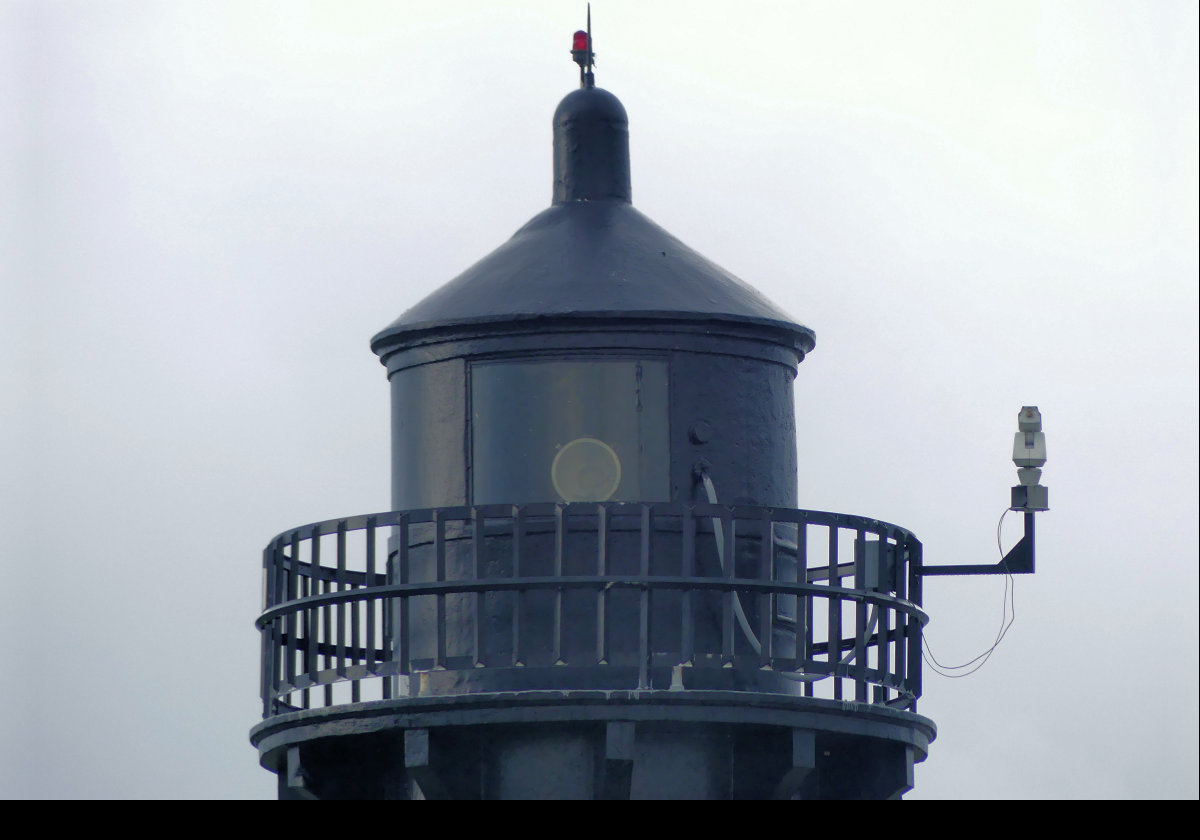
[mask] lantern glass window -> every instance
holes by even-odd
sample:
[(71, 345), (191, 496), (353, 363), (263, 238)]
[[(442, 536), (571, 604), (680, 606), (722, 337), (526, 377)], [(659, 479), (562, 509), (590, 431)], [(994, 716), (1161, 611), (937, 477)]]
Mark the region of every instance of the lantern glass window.
[(586, 360), (529, 360), (476, 363), (471, 367), (472, 447), (472, 499), (475, 504), (547, 502), (669, 501), (668, 457), (667, 363), (663, 360), (590, 359)]

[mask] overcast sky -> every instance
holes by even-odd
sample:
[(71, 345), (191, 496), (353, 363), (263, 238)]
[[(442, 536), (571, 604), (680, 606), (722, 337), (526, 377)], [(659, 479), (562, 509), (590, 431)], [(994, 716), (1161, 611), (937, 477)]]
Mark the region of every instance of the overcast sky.
[[(0, 591), (0, 795), (18, 797), (273, 797), (275, 777), (260, 768), (246, 734), (259, 718), (256, 632), (262, 546), (278, 531), (305, 522), (388, 508), (388, 399), (384, 371), (366, 345), (371, 334), (499, 244), (550, 201), (550, 115), (578, 80), (568, 42), (585, 15), (583, 2), (0, 2), (0, 499), (4, 584)], [(758, 288), (818, 335), (797, 379), (801, 506), (877, 517), (913, 529), (932, 564), (996, 561), (995, 526), (1016, 476), (1009, 459), (1017, 409), (1037, 403), (1045, 416), (1051, 508), (1039, 521), (1038, 574), (1016, 580), (1016, 622), (986, 668), (967, 680), (927, 675), (921, 709), (940, 729), (910, 797), (1194, 797), (1198, 796), (1197, 9), (1195, 2), (596, 2), (593, 6), (598, 85), (619, 95), (631, 119), (634, 204), (686, 243)], [(928, 638), (941, 661), (960, 662), (987, 648), (999, 625), (1003, 580), (938, 578), (927, 581)], [(1019, 538), (1019, 518), (1008, 517), (1005, 547)]]

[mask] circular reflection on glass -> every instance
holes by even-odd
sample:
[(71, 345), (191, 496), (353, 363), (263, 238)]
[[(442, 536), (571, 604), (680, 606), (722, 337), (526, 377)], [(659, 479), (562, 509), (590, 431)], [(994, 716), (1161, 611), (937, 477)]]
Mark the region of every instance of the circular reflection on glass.
[(616, 492), (621, 480), (621, 463), (615, 451), (603, 441), (589, 437), (580, 437), (564, 445), (555, 456), (551, 468), (551, 478), (556, 491), (566, 502), (606, 502)]

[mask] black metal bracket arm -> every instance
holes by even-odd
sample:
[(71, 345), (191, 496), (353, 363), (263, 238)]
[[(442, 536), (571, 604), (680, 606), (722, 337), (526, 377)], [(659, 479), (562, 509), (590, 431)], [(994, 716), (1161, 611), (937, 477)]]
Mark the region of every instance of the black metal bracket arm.
[(1024, 574), (1032, 574), (1035, 570), (1035, 538), (1034, 511), (1024, 510), (1024, 536), (998, 563), (989, 565), (961, 565), (929, 566), (922, 564), (917, 571), (921, 576), (950, 575)]

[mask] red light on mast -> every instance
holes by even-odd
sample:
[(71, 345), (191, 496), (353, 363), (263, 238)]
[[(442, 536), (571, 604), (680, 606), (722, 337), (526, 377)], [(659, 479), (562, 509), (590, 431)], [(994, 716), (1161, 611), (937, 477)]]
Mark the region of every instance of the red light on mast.
[(581, 30), (574, 32), (573, 39), (573, 44), (572, 51), (589, 51), (589, 41), (588, 32)]

